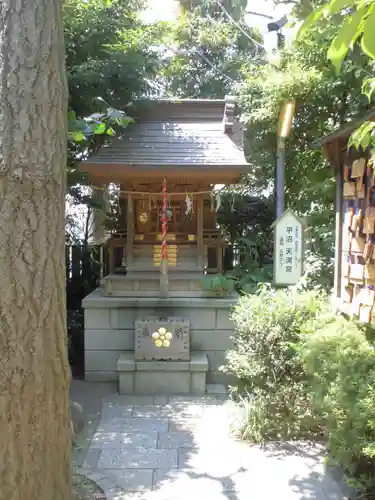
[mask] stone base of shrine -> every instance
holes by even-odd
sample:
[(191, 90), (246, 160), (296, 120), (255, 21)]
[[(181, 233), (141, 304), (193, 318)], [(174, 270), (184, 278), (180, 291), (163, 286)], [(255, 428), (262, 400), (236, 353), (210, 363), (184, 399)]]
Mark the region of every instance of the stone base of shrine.
[(121, 354), (117, 362), (118, 380), (119, 394), (204, 394), (206, 389), (206, 376), (208, 369), (208, 361), (206, 353), (197, 353), (191, 353), (191, 359), (188, 361), (164, 361), (154, 360), (140, 361), (135, 359), (134, 354), (130, 353)]
[[(85, 379), (92, 381), (116, 381), (118, 377), (117, 364), (121, 355), (134, 356), (135, 321), (151, 317), (168, 318), (172, 317), (185, 318), (189, 321), (190, 335), (190, 353), (204, 354), (208, 362), (208, 367), (206, 379), (208, 384), (231, 384), (230, 378), (218, 369), (224, 364), (226, 351), (232, 347), (233, 324), (230, 318), (232, 308), (236, 301), (236, 298), (208, 298), (176, 297), (164, 299), (152, 297), (106, 297), (100, 287), (85, 298), (83, 304), (85, 319)], [(173, 385), (173, 377), (165, 376)]]

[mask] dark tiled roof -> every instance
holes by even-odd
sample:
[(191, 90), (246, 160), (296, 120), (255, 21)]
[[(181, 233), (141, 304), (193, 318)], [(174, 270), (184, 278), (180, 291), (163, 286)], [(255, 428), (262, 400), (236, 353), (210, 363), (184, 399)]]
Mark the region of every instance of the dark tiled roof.
[(129, 110), (129, 114), (135, 118), (135, 124), (128, 126), (121, 138), (113, 140), (88, 159), (86, 163), (93, 164), (118, 164), (140, 166), (206, 166), (247, 166), (245, 157), (233, 130), (233, 102), (226, 100), (161, 100), (144, 102), (133, 114)]

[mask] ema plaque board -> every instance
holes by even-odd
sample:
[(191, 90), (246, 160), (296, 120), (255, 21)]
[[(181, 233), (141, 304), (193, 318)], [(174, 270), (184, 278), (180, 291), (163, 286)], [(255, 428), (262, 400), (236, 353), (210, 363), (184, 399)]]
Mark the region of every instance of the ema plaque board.
[(147, 319), (135, 321), (135, 359), (142, 360), (190, 360), (190, 327), (189, 320), (184, 318), (168, 318), (164, 319), (146, 318)]

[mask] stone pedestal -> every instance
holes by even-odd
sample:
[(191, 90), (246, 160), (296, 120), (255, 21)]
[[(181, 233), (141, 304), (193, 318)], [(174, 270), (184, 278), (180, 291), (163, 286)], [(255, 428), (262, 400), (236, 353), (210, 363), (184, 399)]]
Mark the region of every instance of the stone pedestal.
[(136, 360), (133, 353), (125, 353), (120, 355), (117, 364), (119, 387), (119, 394), (204, 394), (206, 386), (206, 376), (208, 369), (208, 360), (206, 353), (191, 353), (191, 357), (190, 361), (158, 361), (152, 360), (144, 361)]
[[(230, 378), (219, 370), (220, 366), (225, 363), (225, 351), (233, 346), (230, 338), (233, 333), (233, 324), (230, 319), (231, 310), (236, 301), (236, 298), (192, 298), (188, 297), (180, 298), (176, 297), (165, 299), (146, 297), (108, 297), (104, 296), (102, 289), (97, 289), (83, 300), (83, 305), (85, 312), (85, 379), (93, 381), (114, 381), (118, 379), (117, 364), (120, 357), (124, 354), (134, 360), (135, 344), (135, 326), (137, 321), (142, 321), (150, 317), (165, 318), (183, 318), (189, 321), (190, 335), (190, 352), (203, 354), (208, 361), (207, 384), (230, 384)], [(200, 375), (194, 376), (195, 370), (190, 370), (191, 379), (198, 379)], [(163, 376), (159, 373), (158, 377)]]

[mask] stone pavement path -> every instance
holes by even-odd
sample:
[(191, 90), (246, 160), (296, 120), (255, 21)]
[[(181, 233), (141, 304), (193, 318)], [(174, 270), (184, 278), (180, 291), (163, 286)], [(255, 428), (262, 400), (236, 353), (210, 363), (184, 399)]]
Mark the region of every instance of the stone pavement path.
[(229, 402), (214, 396), (199, 397), (132, 396), (112, 395), (104, 398), (100, 422), (92, 439), (82, 467), (79, 471), (94, 479), (104, 491), (108, 500), (276, 500), (341, 500), (346, 498), (331, 474), (326, 472), (323, 460), (323, 451), (319, 446), (305, 443), (267, 449), (237, 441), (230, 435), (230, 424), (234, 410)]

